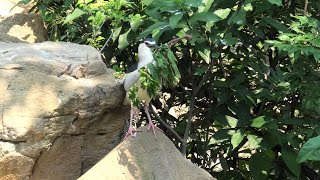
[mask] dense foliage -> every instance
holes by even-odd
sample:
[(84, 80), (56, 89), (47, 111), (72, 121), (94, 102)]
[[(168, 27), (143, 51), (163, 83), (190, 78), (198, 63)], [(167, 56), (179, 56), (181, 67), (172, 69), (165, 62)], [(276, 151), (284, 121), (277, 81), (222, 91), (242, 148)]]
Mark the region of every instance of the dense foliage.
[[(35, 7), (46, 22), (51, 35), (51, 40), (68, 41), (89, 44), (100, 50), (106, 59), (106, 64), (118, 70), (125, 70), (136, 62), (137, 42), (144, 37), (153, 37), (160, 43), (166, 43), (175, 37), (192, 36), (191, 40), (175, 44), (171, 48), (178, 60), (178, 65), (181, 75), (181, 79), (177, 87), (163, 89), (165, 102), (158, 101), (153, 102), (161, 114), (155, 116), (163, 123), (159, 125), (189, 159), (220, 179), (317, 179), (320, 167), (320, 87), (320, 36), (320, 1), (316, 0), (167, 0), (144, 0), (140, 1), (120, 0), (33, 0)], [(174, 109), (183, 109), (174, 115), (170, 112)]]

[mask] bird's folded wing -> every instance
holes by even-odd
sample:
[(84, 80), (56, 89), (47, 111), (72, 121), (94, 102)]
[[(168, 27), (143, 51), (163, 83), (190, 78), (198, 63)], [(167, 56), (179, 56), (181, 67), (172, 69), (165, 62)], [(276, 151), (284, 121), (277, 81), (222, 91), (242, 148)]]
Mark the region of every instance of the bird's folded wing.
[(130, 88), (134, 85), (135, 85), (138, 80), (140, 76), (140, 74), (139, 70), (135, 70), (135, 71), (128, 73), (125, 78), (124, 83), (124, 88), (126, 92), (129, 92)]

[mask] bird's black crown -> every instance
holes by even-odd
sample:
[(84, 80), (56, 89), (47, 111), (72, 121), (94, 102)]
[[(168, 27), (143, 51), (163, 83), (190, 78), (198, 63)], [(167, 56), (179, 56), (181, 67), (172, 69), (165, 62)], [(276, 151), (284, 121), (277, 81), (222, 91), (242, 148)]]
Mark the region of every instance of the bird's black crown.
[(156, 42), (155, 39), (151, 38), (145, 38), (143, 41), (143, 43), (147, 45), (148, 47), (152, 47), (156, 46)]

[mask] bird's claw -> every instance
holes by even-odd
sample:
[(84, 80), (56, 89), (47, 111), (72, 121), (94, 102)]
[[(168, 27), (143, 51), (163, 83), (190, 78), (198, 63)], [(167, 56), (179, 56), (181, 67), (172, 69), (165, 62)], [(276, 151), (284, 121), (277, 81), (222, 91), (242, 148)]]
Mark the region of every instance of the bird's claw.
[(159, 130), (159, 131), (163, 132), (161, 129), (151, 122), (148, 124), (148, 130), (150, 130), (151, 129), (155, 137), (156, 137), (156, 135), (155, 130)]
[(127, 131), (125, 136), (123, 140), (127, 139), (129, 136), (134, 137), (136, 137), (136, 132), (142, 132), (140, 130), (136, 130), (131, 127), (129, 127), (128, 131)]

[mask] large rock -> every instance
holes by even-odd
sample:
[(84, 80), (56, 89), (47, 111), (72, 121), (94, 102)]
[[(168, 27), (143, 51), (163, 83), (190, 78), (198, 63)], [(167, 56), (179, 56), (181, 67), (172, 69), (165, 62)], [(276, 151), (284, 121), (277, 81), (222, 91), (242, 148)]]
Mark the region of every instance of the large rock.
[(1, 17), (0, 15), (0, 41), (5, 42), (16, 42), (14, 43), (23, 42), (33, 43), (44, 42), (47, 38), (47, 31), (44, 25), (44, 23), (40, 15), (33, 13), (29, 14), (17, 14), (7, 17)]
[(124, 94), (121, 82), (113, 77), (113, 71), (107, 68), (101, 59), (99, 52), (92, 47), (68, 43), (56, 43), (48, 42), (36, 44), (18, 43), (0, 43), (0, 179), (44, 179), (48, 180), (75, 179), (99, 161), (103, 156), (120, 142), (124, 124), (128, 110), (121, 106)]
[(136, 138), (129, 138), (121, 143), (86, 173), (77, 180), (116, 180), (120, 179), (133, 180), (137, 179), (146, 180), (159, 180), (163, 179), (170, 180), (209, 180), (214, 179), (209, 173), (193, 164), (189, 160), (185, 159), (170, 140), (162, 133), (158, 131), (156, 140), (151, 132), (147, 132), (146, 126), (137, 129), (143, 131), (138, 134)]

